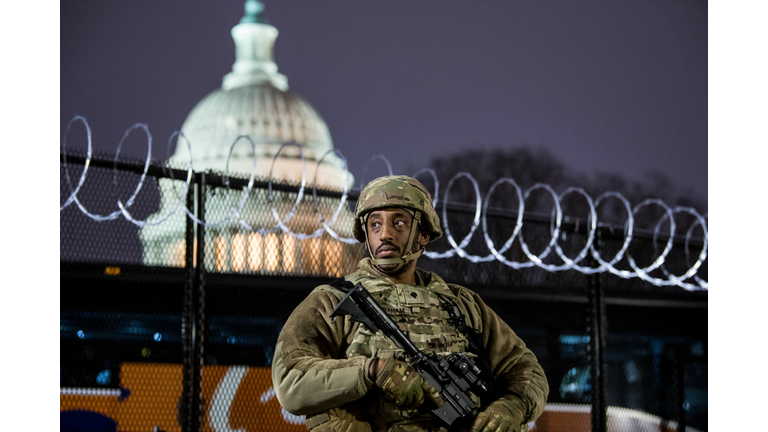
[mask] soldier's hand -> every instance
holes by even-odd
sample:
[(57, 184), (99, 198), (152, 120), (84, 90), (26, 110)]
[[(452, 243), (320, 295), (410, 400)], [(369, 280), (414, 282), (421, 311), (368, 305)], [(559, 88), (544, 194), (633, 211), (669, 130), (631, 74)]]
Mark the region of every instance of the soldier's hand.
[(517, 432), (521, 430), (524, 413), (508, 400), (501, 399), (492, 403), (478, 415), (472, 425), (471, 432)]
[(437, 391), (424, 380), (413, 367), (406, 363), (392, 358), (378, 360), (372, 364), (370, 374), (373, 381), (383, 390), (385, 398), (399, 406), (407, 408), (414, 408), (423, 404), (426, 398), (436, 407), (442, 405), (443, 401)]

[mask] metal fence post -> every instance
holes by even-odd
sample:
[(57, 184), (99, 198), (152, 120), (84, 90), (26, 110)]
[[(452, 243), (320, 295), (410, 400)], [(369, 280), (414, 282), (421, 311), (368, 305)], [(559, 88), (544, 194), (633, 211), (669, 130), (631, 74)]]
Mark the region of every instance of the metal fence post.
[[(183, 349), (182, 378), (183, 389), (182, 396), (179, 406), (179, 421), (182, 427), (182, 431), (187, 432), (191, 431), (191, 421), (193, 413), (192, 395), (194, 394), (192, 383), (195, 372), (193, 326), (194, 316), (195, 266), (195, 222), (187, 216), (185, 235), (185, 267), (187, 275), (184, 292), (182, 316), (182, 345)], [(194, 175), (187, 194), (186, 205), (191, 213), (195, 214), (195, 189), (198, 179)]]
[[(606, 323), (604, 295), (600, 280), (600, 273), (589, 276), (588, 288), (588, 331), (590, 339), (589, 352), (591, 383), (591, 420), (593, 432), (607, 432), (607, 425), (605, 395), (604, 356), (605, 340), (607, 327)], [(599, 251), (601, 234), (598, 229), (595, 241), (595, 249)]]
[[(197, 432), (201, 429), (200, 420), (204, 402), (201, 397), (203, 356), (203, 346), (205, 330), (205, 286), (204, 282), (205, 268), (205, 230), (203, 225), (195, 223), (191, 218), (187, 218), (186, 233), (186, 257), (187, 275), (182, 322), (184, 356), (183, 361), (183, 393), (181, 407), (181, 423), (183, 432)], [(205, 198), (206, 186), (204, 173), (200, 173), (194, 176), (196, 189), (190, 188), (187, 198), (187, 205), (200, 221), (205, 219)]]
[[(196, 365), (192, 383), (193, 394), (192, 399), (193, 404), (192, 417), (192, 432), (201, 431), (200, 421), (204, 410), (205, 401), (201, 397), (202, 385), (203, 349), (205, 330), (205, 232), (203, 224), (197, 224), (196, 236), (197, 240), (195, 275), (195, 288), (193, 292), (195, 298), (194, 309), (194, 337), (193, 358)], [(197, 192), (197, 219), (204, 222), (206, 204), (205, 200), (207, 187), (205, 173), (200, 173)]]

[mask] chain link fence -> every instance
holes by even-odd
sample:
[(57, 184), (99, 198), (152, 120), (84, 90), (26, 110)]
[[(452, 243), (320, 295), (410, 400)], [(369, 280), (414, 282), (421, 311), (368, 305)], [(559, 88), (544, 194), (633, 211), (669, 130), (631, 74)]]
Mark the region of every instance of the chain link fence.
[[(352, 237), (354, 190), (342, 204), (342, 191), (301, 189), (298, 185), (273, 183), (257, 178), (244, 201), (245, 177), (226, 177), (216, 173), (195, 173), (187, 188), (186, 171), (151, 165), (142, 181), (143, 163), (96, 157), (90, 160), (88, 178), (73, 201), (60, 211), (61, 308), (60, 402), (61, 431), (305, 431), (304, 420), (280, 408), (271, 385), (270, 363), (278, 333), (292, 310), (314, 287), (355, 270), (365, 251), (361, 245), (338, 240)], [(707, 290), (687, 291), (675, 286), (658, 287), (637, 277), (626, 279), (607, 272), (588, 274), (572, 270), (547, 271), (539, 267), (515, 269), (496, 260), (473, 262), (456, 254), (440, 260), (423, 256), (418, 265), (475, 291), (526, 341), (546, 371), (551, 389), (547, 410), (530, 428), (534, 431), (707, 431)], [(555, 253), (544, 254), (553, 234), (550, 213), (526, 213), (522, 234), (531, 252), (553, 265), (561, 262)], [(664, 266), (650, 272), (651, 277), (685, 273), (703, 241), (678, 235)], [(473, 206), (457, 201), (437, 204), (457, 243), (476, 226)], [(638, 230), (627, 250), (641, 268), (656, 261), (667, 240), (651, 230)], [(513, 233), (517, 214), (511, 209), (491, 208), (486, 212), (487, 232), (494, 245), (502, 245)], [(574, 258), (587, 242), (586, 224), (572, 217), (564, 221), (557, 241), (566, 257)], [(596, 248), (606, 261), (624, 246), (622, 225), (601, 225), (596, 232)], [(86, 158), (75, 153), (62, 160), (60, 195), (63, 204), (71, 197)], [(482, 258), (490, 253), (480, 229), (463, 246), (465, 254)], [(508, 261), (529, 261), (517, 240), (503, 255)], [(430, 252), (443, 253), (453, 247), (445, 237), (429, 245)], [(338, 213), (330, 231), (323, 228), (318, 210), (328, 222)], [(631, 271), (626, 256), (614, 266)], [(695, 276), (707, 279), (706, 260)], [(598, 265), (589, 255), (581, 265)], [(139, 184), (143, 185), (133, 201), (128, 200)]]

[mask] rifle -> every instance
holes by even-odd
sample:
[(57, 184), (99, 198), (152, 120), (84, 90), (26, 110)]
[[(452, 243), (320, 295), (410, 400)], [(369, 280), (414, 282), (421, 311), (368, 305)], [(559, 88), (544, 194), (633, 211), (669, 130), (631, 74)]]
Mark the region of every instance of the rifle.
[(441, 406), (432, 410), (433, 414), (449, 427), (459, 420), (468, 420), (477, 416), (479, 409), (468, 395), (470, 390), (478, 394), (484, 394), (488, 392), (487, 384), (480, 378), (481, 371), (465, 353), (454, 353), (446, 358), (434, 353), (427, 354), (419, 350), (363, 286), (359, 283), (350, 289), (331, 313), (331, 317), (349, 315), (353, 321), (362, 322), (372, 333), (380, 330), (405, 352), (410, 359), (410, 364), (430, 386), (438, 392), (444, 401)]

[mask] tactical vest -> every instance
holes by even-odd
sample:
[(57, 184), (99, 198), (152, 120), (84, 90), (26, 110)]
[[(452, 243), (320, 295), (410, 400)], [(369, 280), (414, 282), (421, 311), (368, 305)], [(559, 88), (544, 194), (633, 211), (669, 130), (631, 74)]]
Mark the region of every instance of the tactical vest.
[[(442, 305), (449, 303), (455, 305), (459, 303), (456, 296), (442, 279), (432, 273), (426, 284), (408, 285), (396, 284), (388, 279), (376, 277), (362, 270), (344, 277), (353, 284), (360, 283), (369, 291), (371, 295), (409, 337), (417, 348), (425, 352), (433, 352), (446, 356), (455, 352), (467, 352), (468, 356), (475, 357), (474, 353), (468, 352), (469, 342), (466, 335), (459, 331), (451, 321), (450, 315)], [(364, 406), (362, 411), (367, 411), (374, 430), (405, 431), (414, 430), (423, 431), (428, 425), (437, 423), (432, 415), (424, 410), (402, 410), (397, 406), (385, 400), (374, 387), (371, 394), (360, 401)], [(373, 333), (363, 325), (358, 325), (352, 334), (347, 337), (346, 358), (359, 356), (385, 358), (392, 357), (406, 362), (404, 351), (380, 331)], [(479, 406), (480, 398), (473, 398)], [(387, 430), (386, 424), (395, 424)], [(421, 273), (420, 278), (426, 277), (426, 273)], [(465, 316), (469, 311), (461, 310)], [(432, 430), (442, 430), (436, 426)]]

